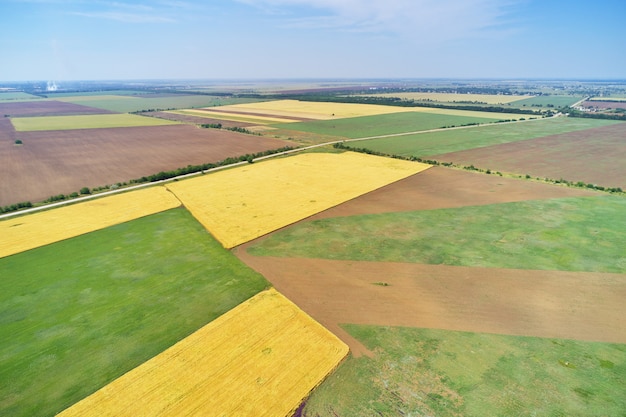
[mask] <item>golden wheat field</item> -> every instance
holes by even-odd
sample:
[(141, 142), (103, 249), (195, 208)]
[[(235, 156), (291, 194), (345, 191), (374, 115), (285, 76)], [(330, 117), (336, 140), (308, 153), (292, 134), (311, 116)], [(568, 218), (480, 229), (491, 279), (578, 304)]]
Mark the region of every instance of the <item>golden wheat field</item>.
[(408, 100), (428, 100), (438, 102), (476, 102), (490, 104), (505, 104), (524, 99), (530, 98), (532, 96), (524, 95), (507, 95), (485, 94), (469, 94), (447, 93), (408, 92), (402, 93), (386, 93), (370, 94), (366, 96), (379, 97), (396, 97)]
[(118, 416), (176, 416), (287, 416), (292, 414), (302, 401), (348, 354), (348, 347), (336, 337), (273, 288), (258, 294), (158, 355), (62, 412), (58, 417), (88, 416), (109, 417)]
[[(187, 115), (216, 119), (235, 121), (260, 124), (281, 123), (290, 123), (297, 122), (297, 120), (289, 119), (285, 119), (277, 117), (253, 115), (251, 114), (232, 113), (221, 111), (215, 111), (200, 109), (188, 109), (184, 110), (167, 111), (169, 113)], [(224, 106), (219, 108), (222, 109), (229, 106)]]
[(350, 152), (340, 154), (320, 153), (305, 154), (262, 162), (204, 176), (168, 184), (167, 186), (203, 226), (228, 249), (236, 246), (378, 188), (427, 169), (431, 165)]
[(151, 187), (146, 189), (100, 198), (84, 202), (0, 221), (0, 258), (107, 227), (180, 206), (180, 201), (163, 187)]
[(249, 113), (262, 114), (267, 117), (276, 116), (296, 117), (307, 119), (325, 120), (354, 117), (371, 116), (403, 112), (404, 113), (413, 112), (484, 118), (494, 119), (498, 120), (528, 118), (526, 114), (519, 114), (460, 110), (423, 107), (402, 107), (366, 104), (315, 102), (306, 102), (294, 100), (278, 100), (273, 101), (232, 105), (220, 107), (221, 110), (229, 110), (241, 113)]
[(346, 103), (314, 102), (310, 102), (294, 100), (277, 100), (273, 101), (231, 105), (220, 107), (221, 110), (254, 113), (278, 117), (282, 116), (321, 120), (377, 115), (413, 111), (409, 108), (378, 105)]

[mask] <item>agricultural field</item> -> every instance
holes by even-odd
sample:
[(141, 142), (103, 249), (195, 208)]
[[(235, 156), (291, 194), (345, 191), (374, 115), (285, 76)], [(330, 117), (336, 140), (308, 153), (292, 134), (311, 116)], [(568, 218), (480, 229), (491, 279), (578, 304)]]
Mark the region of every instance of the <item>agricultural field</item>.
[(185, 110), (171, 111), (173, 114), (206, 118), (230, 121), (266, 125), (264, 124), (281, 123), (289, 123), (297, 120), (290, 120), (285, 118), (271, 117), (260, 115), (245, 113), (228, 112), (221, 109), (189, 109)]
[(38, 101), (4, 102), (0, 102), (0, 115), (7, 117), (49, 116), (66, 115), (95, 114), (102, 114), (111, 113), (108, 111), (71, 103), (67, 103), (59, 101), (40, 100)]
[(70, 130), (108, 128), (133, 127), (162, 126), (176, 124), (176, 122), (159, 119), (128, 114), (96, 114), (94, 115), (49, 116), (41, 117), (26, 117), (12, 118), (11, 121), (16, 131), (20, 132), (41, 131)]
[(0, 92), (0, 101), (9, 101), (16, 100), (14, 101), (31, 100), (35, 100), (40, 99), (40, 97), (23, 92), (15, 91), (12, 91), (8, 92)]
[(273, 127), (307, 132), (344, 138), (362, 138), (398, 134), (471, 124), (492, 123), (495, 119), (486, 117), (454, 115), (420, 112), (403, 112), (390, 114), (331, 120), (272, 125)]
[[(0, 309), (0, 415), (118, 415), (203, 413), (222, 409), (224, 414), (273, 414), (305, 416), (420, 415), (619, 415), (626, 407), (623, 393), (626, 382), (626, 255), (626, 201), (623, 194), (547, 183), (544, 177), (626, 188), (626, 122), (562, 117), (494, 124), (501, 119), (529, 119), (532, 115), (283, 100), (242, 102), (216, 96), (108, 92), (54, 97), (62, 102), (1, 103), (21, 106), (22, 116), (73, 114), (85, 106), (116, 111), (179, 108), (174, 112), (149, 112), (141, 119), (174, 122), (160, 126), (19, 131), (10, 123), (30, 117), (0, 117), (0, 178), (0, 205), (41, 200), (52, 195), (123, 182), (164, 171), (282, 147), (290, 144), (346, 140), (345, 146), (489, 169), (491, 174), (351, 152), (326, 146), (90, 201), (0, 220)], [(500, 105), (507, 108), (544, 109), (581, 97), (546, 95)], [(262, 136), (192, 126), (204, 122), (262, 132)]]
[(547, 109), (552, 108), (556, 108), (556, 109), (572, 105), (584, 98), (583, 96), (563, 95), (541, 95), (530, 98), (523, 99), (510, 103), (513, 106), (519, 108), (534, 108), (538, 107)]
[[(263, 274), (275, 287), (348, 344), (353, 356), (310, 397), (301, 415), (366, 415), (410, 413), (445, 415), (484, 415), (485, 409), (496, 415), (515, 414), (521, 405), (538, 404), (536, 410), (574, 415), (594, 415), (598, 409), (617, 410), (624, 408), (619, 391), (625, 380), (626, 345), (623, 300), (626, 295), (626, 260), (621, 250), (626, 244), (623, 197), (519, 179), (434, 167), (318, 214), (296, 224), (236, 248), (235, 253), (247, 264)], [(484, 368), (485, 374), (470, 366), (479, 354), (494, 361)], [(409, 334), (397, 340), (392, 332), (373, 341), (369, 335), (398, 331)], [(475, 340), (482, 340), (484, 350), (458, 351), (473, 344)], [(530, 377), (541, 389), (528, 389)], [(541, 369), (562, 372), (547, 375)], [(564, 402), (542, 399), (567, 398)]]
[[(286, 146), (291, 143), (269, 137), (262, 137), (215, 129), (202, 129), (182, 124), (163, 126), (58, 131), (15, 132), (7, 118), (0, 118), (0, 177), (12, 180), (0, 182), (0, 206), (26, 201), (43, 201), (52, 195), (76, 193), (83, 187), (92, 188), (119, 183), (169, 170), (174, 170), (192, 164), (214, 163), (229, 157), (261, 152)], [(14, 140), (22, 140), (22, 145), (15, 145)]]
[(563, 179), (576, 183), (593, 184), (608, 188), (619, 188), (626, 189), (626, 123), (619, 122), (610, 125), (537, 138), (535, 139), (442, 154), (432, 156), (436, 160), (447, 161), (466, 166), (471, 164), (484, 169), (489, 169), (557, 180)]
[(128, 113), (155, 110), (182, 109), (187, 108), (217, 106), (221, 106), (240, 103), (255, 102), (257, 99), (251, 99), (233, 98), (220, 96), (198, 95), (158, 95), (154, 94), (136, 95), (123, 95), (110, 94), (106, 95), (84, 95), (59, 97), (58, 100), (121, 113)]
[(339, 154), (318, 153), (302, 154), (287, 158), (277, 159), (170, 184), (166, 187), (179, 198), (186, 208), (227, 248), (231, 248), (385, 185), (429, 168), (429, 165), (347, 152)]
[(0, 220), (0, 233), (3, 238), (0, 242), (0, 258), (108, 227), (180, 206), (180, 202), (163, 187), (151, 187), (149, 188), (95, 199), (41, 212)]
[(283, 296), (273, 289), (258, 294), (171, 347), (60, 414), (59, 417), (84, 416), (182, 416), (230, 415), (247, 416), (287, 416), (292, 414), (303, 400), (348, 354), (348, 347)]
[(609, 101), (593, 100), (585, 101), (580, 105), (583, 107), (590, 108), (594, 108), (603, 110), (612, 109), (626, 109), (626, 99), (623, 100)]
[[(553, 135), (612, 125), (620, 123), (613, 121), (590, 119), (557, 117), (553, 118), (534, 120), (519, 123), (501, 124), (458, 129), (450, 129), (442, 131), (421, 133), (396, 137), (374, 139), (352, 143), (348, 146), (361, 147), (388, 154), (405, 156), (426, 157), (488, 146), (521, 141)], [(445, 158), (442, 162), (448, 162)]]
[(626, 273), (626, 255), (622, 252), (626, 244), (626, 215), (626, 199), (620, 196), (602, 196), (518, 202), (481, 206), (356, 216), (312, 221), (290, 228), (265, 239), (262, 245), (249, 249), (250, 253), (262, 256), (305, 257), (341, 260), (392, 262), (409, 262), (425, 264), (495, 268)]
[(529, 96), (520, 95), (472, 94), (442, 93), (404, 92), (406, 93), (385, 93), (369, 94), (365, 96), (378, 97), (396, 97), (403, 100), (418, 101), (426, 101), (446, 103), (457, 103), (461, 104), (468, 103), (476, 103), (492, 105), (505, 104), (529, 98)]
[(323, 120), (358, 117), (412, 111), (412, 109), (378, 105), (342, 103), (316, 102), (312, 102), (293, 100), (276, 100), (255, 103), (241, 104), (221, 107), (221, 110), (227, 111), (279, 117), (286, 117), (319, 120)]
[(626, 357), (624, 345), (596, 343), (550, 338), (540, 338), (459, 332), (431, 329), (354, 325), (345, 325), (346, 329), (377, 354), (373, 357), (350, 358), (309, 400), (302, 414), (306, 416), (367, 416), (390, 415), (479, 416), (493, 415), (522, 416), (540, 415), (547, 416), (617, 416), (622, 414), (626, 406), (623, 390), (625, 382)]
[(0, 259), (0, 399), (0, 415), (16, 417), (53, 416), (178, 342), (268, 286), (264, 278), (244, 265), (214, 241), (186, 210), (177, 208)]

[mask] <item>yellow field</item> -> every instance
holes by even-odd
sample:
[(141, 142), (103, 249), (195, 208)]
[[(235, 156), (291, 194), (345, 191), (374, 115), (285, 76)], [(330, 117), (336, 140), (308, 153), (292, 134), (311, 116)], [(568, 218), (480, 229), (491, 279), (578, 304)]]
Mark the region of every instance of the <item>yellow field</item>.
[(204, 176), (168, 184), (168, 188), (180, 199), (188, 210), (227, 248), (231, 248), (295, 222), (358, 196), (429, 168), (429, 165), (350, 152), (338, 154), (304, 154), (262, 162)]
[(157, 126), (179, 124), (178, 122), (150, 117), (146, 117), (130, 114), (95, 114), (93, 115), (48, 116), (10, 118), (12, 123), (16, 131), (68, 130), (104, 128)]
[(277, 117), (250, 115), (236, 113), (220, 112), (213, 112), (209, 110), (203, 110), (185, 109), (187, 110), (169, 111), (167, 113), (190, 115), (199, 117), (212, 118), (224, 120), (236, 121), (261, 124), (280, 123), (290, 123), (297, 122), (297, 120), (289, 119), (282, 119)]
[[(363, 104), (341, 103), (307, 102), (292, 100), (273, 101), (233, 105), (220, 107), (220, 109), (261, 114), (278, 117), (282, 116), (299, 117), (304, 119), (327, 120), (341, 118), (369, 116), (405, 112), (414, 112), (488, 118), (497, 120), (527, 118), (529, 115), (475, 111), (469, 111), (450, 109), (443, 109), (423, 107), (403, 107)], [(518, 98), (529, 98), (526, 96), (515, 96)], [(492, 97), (513, 97), (511, 96), (497, 96)]]
[(180, 202), (169, 192), (163, 187), (151, 187), (146, 189), (110, 196), (36, 213), (0, 221), (0, 258), (107, 227), (180, 206)]
[(273, 289), (258, 294), (191, 335), (58, 415), (59, 417), (88, 416), (100, 417), (127, 416), (177, 417), (186, 416), (290, 416), (304, 399), (347, 355), (348, 347), (283, 296)]
[(242, 112), (260, 113), (270, 116), (283, 116), (296, 117), (308, 119), (325, 120), (337, 118), (343, 118), (376, 115), (412, 111), (411, 109), (399, 107), (363, 104), (341, 103), (315, 102), (310, 102), (294, 100), (278, 100), (274, 101), (232, 105), (220, 107), (220, 109)]
[(408, 100), (429, 100), (437, 102), (477, 102), (489, 104), (505, 104), (524, 99), (530, 98), (532, 96), (524, 95), (505, 95), (483, 94), (465, 94), (443, 93), (405, 92), (407, 93), (388, 93), (370, 94), (366, 96), (379, 97), (396, 97)]
[(604, 96), (597, 96), (591, 98), (590, 101), (603, 101), (607, 100), (614, 101), (626, 101), (626, 97), (622, 97)]

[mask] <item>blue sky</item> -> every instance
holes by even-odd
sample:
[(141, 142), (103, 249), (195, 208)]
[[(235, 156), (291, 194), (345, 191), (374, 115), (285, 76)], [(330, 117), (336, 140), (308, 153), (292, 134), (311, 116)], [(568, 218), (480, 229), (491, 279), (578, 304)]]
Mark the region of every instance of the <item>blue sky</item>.
[(193, 79), (372, 78), (530, 78), (587, 79), (626, 78), (626, 0), (233, 0), (208, 1), (186, 0), (117, 1), (95, 0), (0, 0), (0, 81), (38, 80)]

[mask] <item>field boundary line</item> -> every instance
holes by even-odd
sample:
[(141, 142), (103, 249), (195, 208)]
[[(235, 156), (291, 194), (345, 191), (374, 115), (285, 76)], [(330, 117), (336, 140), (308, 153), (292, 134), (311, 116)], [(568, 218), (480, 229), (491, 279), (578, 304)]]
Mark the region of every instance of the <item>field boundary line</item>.
[[(66, 201), (52, 203), (0, 215), (0, 221), (11, 217), (24, 215), (63, 206), (98, 198), (157, 185), (163, 185), (170, 182), (193, 177), (222, 170), (249, 164), (250, 162), (244, 161), (208, 169), (203, 171), (186, 174), (175, 177), (142, 184), (135, 185), (123, 188), (85, 196)], [(489, 123), (474, 125), (432, 129), (423, 131), (397, 133), (393, 134), (348, 139), (332, 141), (292, 149), (278, 153), (259, 157), (252, 160), (252, 163), (268, 159), (287, 155), (312, 149), (339, 143), (353, 142), (381, 138), (395, 137), (455, 129), (464, 129), (480, 127), (492, 125), (498, 125), (514, 123), (533, 122), (564, 116), (560, 113), (548, 118), (530, 119), (496, 123)]]

